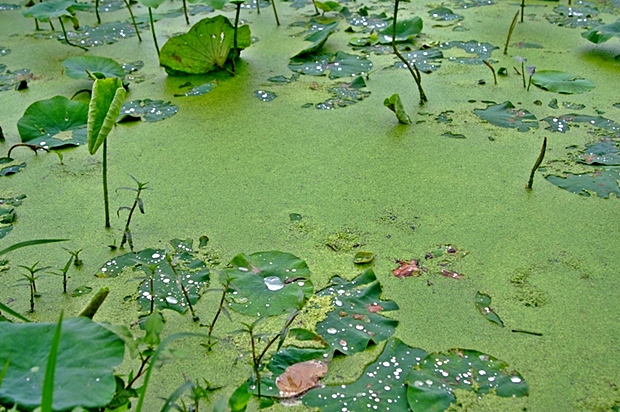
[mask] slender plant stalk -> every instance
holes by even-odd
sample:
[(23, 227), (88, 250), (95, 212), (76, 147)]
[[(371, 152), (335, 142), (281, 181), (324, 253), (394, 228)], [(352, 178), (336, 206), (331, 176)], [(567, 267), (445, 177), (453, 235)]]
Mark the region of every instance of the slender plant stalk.
[(63, 312), (61, 311), (51, 343), (42, 388), (41, 412), (52, 412), (55, 371), (57, 360), (59, 345), (61, 338)]
[(242, 2), (240, 1), (235, 2), (236, 6), (235, 22), (234, 27), (233, 45), (232, 68), (232, 73), (235, 74), (235, 64), (237, 58), (239, 54), (238, 47), (238, 28), (240, 15), (240, 11)]
[(184, 14), (187, 26), (188, 25), (190, 24), (190, 23), (188, 15), (187, 8), (186, 0), (183, 0), (183, 6)]
[(313, 5), (315, 10), (315, 14), (318, 16), (320, 13), (316, 4), (315, 0), (312, 0)]
[(0, 251), (0, 256), (1, 256), (7, 253), (24, 247), (36, 245), (40, 244), (60, 242), (66, 241), (69, 239), (38, 239), (34, 240), (31, 240), (17, 243), (10, 246)]
[(520, 22), (523, 23), (524, 21), (524, 16), (525, 0), (521, 0), (520, 11)]
[(275, 2), (277, 0), (271, 0), (272, 7), (273, 9), (276, 22), (277, 26), (280, 26), (280, 23), (276, 7)]
[(65, 27), (63, 21), (62, 23), (62, 18), (58, 17), (61, 26), (64, 37), (65, 40), (68, 45), (79, 48), (87, 52), (88, 48), (76, 44), (69, 41)]
[(543, 160), (546, 152), (547, 140), (546, 136), (544, 138), (541, 150), (539, 155), (531, 171), (530, 176), (528, 182), (526, 186), (526, 189), (531, 190), (533, 185), (534, 175), (536, 171), (539, 167)]
[(49, 153), (50, 150), (37, 145), (30, 144), (26, 143), (17, 143), (10, 147), (9, 151), (8, 149), (7, 157), (11, 159), (11, 154), (14, 149), (18, 147), (26, 147), (34, 151), (35, 155), (38, 155), (38, 150), (43, 150)]
[(102, 287), (90, 301), (86, 307), (80, 312), (78, 316), (82, 317), (86, 317), (92, 320), (94, 316), (103, 303), (107, 297), (109, 293), (109, 287)]
[(105, 228), (109, 228), (111, 227), (110, 223), (109, 202), (108, 190), (107, 175), (107, 139), (105, 139), (103, 143), (103, 150), (102, 171), (104, 203), (105, 223)]
[(211, 342), (211, 338), (212, 334), (215, 324), (223, 310), (223, 308), (225, 301), (226, 291), (228, 287), (228, 284), (224, 286), (224, 287), (218, 308), (213, 320), (209, 326), (208, 337), (208, 341), (207, 343), (210, 348)]
[(515, 27), (516, 25), (519, 14), (519, 11), (517, 11), (513, 18), (510, 26), (509, 29), (505, 45), (503, 52), (504, 56), (505, 54), (506, 56), (509, 43)]
[(142, 201), (140, 197), (141, 193), (144, 189), (150, 189), (146, 186), (149, 182), (145, 183), (140, 182), (132, 176), (131, 176), (138, 185), (138, 189), (128, 188), (122, 188), (120, 189), (135, 190), (136, 192), (136, 196), (132, 205), (131, 208), (123, 207), (119, 208), (117, 212), (117, 216), (121, 209), (128, 209), (129, 211), (122, 238), (120, 246), (122, 248), (126, 242), (128, 243), (132, 252), (133, 250), (133, 241), (132, 234), (130, 229), (130, 225), (134, 212), (137, 206), (139, 208), (140, 212), (144, 214), (144, 210)]
[(135, 20), (135, 19), (129, 0), (124, 0), (126, 6), (129, 12), (132, 22), (133, 25), (140, 43), (142, 40), (139, 29)]
[(49, 22), (50, 28), (53, 32), (55, 29), (51, 20)]
[(192, 315), (193, 321), (195, 322), (199, 320), (195, 313), (195, 311), (189, 297), (188, 291), (183, 283), (169, 254), (166, 254), (166, 259), (168, 263), (172, 269), (176, 279), (177, 283), (181, 289)]
[[(289, 318), (280, 333), (276, 334), (267, 344), (257, 359), (259, 363), (260, 363), (262, 359), (266, 354), (269, 348), (274, 344), (277, 339), (281, 338), (284, 332), (287, 331), (290, 326), (293, 322), (294, 320), (300, 312), (299, 311), (295, 311)], [(285, 333), (288, 334), (288, 332)]]
[(483, 60), (483, 62), (492, 72), (494, 80), (494, 84), (497, 85), (497, 77), (496, 72), (494, 68), (488, 60)]
[(99, 24), (101, 24), (101, 20), (99, 10), (99, 0), (95, 0), (95, 11), (98, 25)]
[(158, 56), (160, 55), (160, 51), (157, 40), (155, 29), (153, 16), (151, 7), (148, 8), (149, 13), (149, 17), (151, 29), (153, 37), (154, 42)]
[(259, 5), (260, 0), (255, 0), (256, 2), (257, 14), (260, 14), (260, 3)]
[(257, 360), (256, 352), (256, 348), (253, 331), (251, 326), (248, 331), (251, 339), (251, 346), (253, 362), (253, 367), (256, 378), (257, 384), (257, 393), (259, 400), (261, 397), (261, 378), (259, 368), (259, 364)]
[(525, 77), (525, 63), (523, 60), (521, 63), (521, 70), (523, 86), (525, 88), (527, 88)]
[(428, 101), (428, 100), (423, 90), (421, 82), (421, 75), (414, 62), (414, 68), (412, 68), (408, 61), (402, 55), (398, 50), (396, 44), (396, 37), (397, 17), (399, 6), (399, 0), (395, 0), (394, 15), (393, 22), (392, 43), (392, 47), (395, 54), (406, 66), (413, 77), (416, 83), (418, 90), (420, 98), (420, 103), (421, 105)]

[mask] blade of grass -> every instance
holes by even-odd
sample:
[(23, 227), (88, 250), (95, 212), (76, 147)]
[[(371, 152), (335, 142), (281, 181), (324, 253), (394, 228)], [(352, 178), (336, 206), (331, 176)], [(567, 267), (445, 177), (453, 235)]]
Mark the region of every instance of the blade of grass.
[(53, 404), (54, 378), (59, 345), (61, 338), (63, 312), (61, 311), (51, 343), (42, 389), (41, 412), (53, 412), (52, 406)]
[(0, 302), (0, 311), (4, 311), (17, 318), (23, 321), (28, 323), (31, 322), (30, 320), (13, 310), (9, 307)]
[(174, 404), (183, 393), (189, 389), (193, 388), (196, 385), (191, 381), (187, 381), (182, 385), (175, 390), (166, 400), (160, 412), (169, 412), (173, 408)]
[(28, 246), (49, 243), (66, 241), (70, 239), (38, 239), (34, 240), (31, 240), (17, 243), (6, 248), (0, 251), (0, 256), (1, 256), (11, 251)]

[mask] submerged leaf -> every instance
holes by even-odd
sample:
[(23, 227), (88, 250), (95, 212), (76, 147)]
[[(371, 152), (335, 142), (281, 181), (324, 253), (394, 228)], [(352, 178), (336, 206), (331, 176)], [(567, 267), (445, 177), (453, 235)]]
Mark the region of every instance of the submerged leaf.
[[(210, 71), (223, 68), (226, 61), (232, 58), (234, 27), (226, 17), (219, 15), (212, 18), (205, 18), (191, 27), (188, 33), (171, 37), (165, 44), (161, 50), (160, 63), (168, 72), (180, 72), (192, 74), (206, 73)], [(247, 24), (239, 27), (237, 33), (237, 47), (239, 51), (251, 46), (251, 35), (250, 28)]]
[(87, 74), (89, 72), (99, 79), (117, 77), (121, 79), (125, 78), (125, 71), (121, 65), (114, 60), (110, 58), (98, 56), (75, 56), (65, 59), (62, 63), (66, 69), (65, 74), (70, 77), (76, 79), (86, 79), (91, 77)]
[(533, 128), (538, 128), (538, 122), (535, 116), (525, 109), (516, 109), (514, 105), (509, 101), (496, 105), (490, 105), (485, 109), (475, 109), (474, 113), (484, 120), (499, 127), (512, 128), (516, 128), (520, 132), (525, 132)]
[(126, 92), (119, 77), (100, 79), (95, 80), (92, 89), (92, 94), (89, 106), (87, 134), (88, 138), (88, 148), (90, 155), (95, 154), (98, 149), (104, 142), (116, 122), (125, 98)]
[(88, 105), (78, 101), (72, 101), (63, 96), (57, 96), (50, 99), (38, 101), (30, 105), (19, 120), (17, 126), (22, 142), (39, 145), (43, 147), (59, 147), (69, 145), (79, 145), (86, 142), (85, 133), (79, 134), (78, 132), (81, 128), (85, 132), (88, 113)]
[(584, 78), (565, 72), (553, 70), (539, 70), (531, 78), (533, 84), (539, 87), (552, 92), (568, 94), (575, 94), (587, 92), (595, 88), (595, 84)]

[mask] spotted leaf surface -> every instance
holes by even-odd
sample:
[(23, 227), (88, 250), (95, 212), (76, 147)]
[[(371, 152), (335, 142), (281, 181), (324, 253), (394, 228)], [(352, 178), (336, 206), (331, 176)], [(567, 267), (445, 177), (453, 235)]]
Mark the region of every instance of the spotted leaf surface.
[(302, 400), (305, 405), (313, 407), (319, 407), (322, 412), (381, 411), (400, 412), (406, 412), (410, 410), (407, 401), (407, 387), (405, 383), (405, 379), (409, 370), (424, 358), (427, 354), (424, 350), (410, 347), (397, 339), (391, 339), (386, 345), (382, 353), (377, 360), (367, 366), (358, 380), (350, 384), (344, 384), (330, 385), (309, 391)]
[(528, 386), (518, 372), (508, 370), (508, 365), (504, 362), (493, 357), (474, 350), (453, 349), (445, 353), (430, 353), (407, 375), (407, 398), (412, 412), (442, 411), (449, 407), (456, 399), (453, 393), (454, 388), (473, 391), (480, 395), (488, 394), (493, 389), (498, 396), (505, 397), (519, 397), (528, 395)]
[(538, 121), (534, 115), (525, 109), (518, 109), (509, 101), (496, 105), (490, 105), (485, 109), (475, 109), (474, 112), (482, 119), (496, 126), (507, 128), (515, 128), (520, 132), (525, 132), (533, 128), (538, 128)]
[(233, 310), (246, 315), (259, 317), (279, 315), (287, 312), (292, 309), (302, 307), (314, 291), (313, 284), (308, 278), (311, 274), (306, 262), (291, 254), (277, 251), (255, 253), (250, 255), (238, 254), (230, 263), (231, 268), (222, 271), (222, 283), (229, 285), (226, 296), (229, 307)]
[(326, 318), (317, 324), (317, 333), (323, 337), (327, 343), (331, 345), (333, 351), (348, 355), (364, 351), (370, 342), (378, 343), (388, 339), (393, 334), (398, 321), (384, 317), (380, 312), (398, 310), (398, 305), (393, 301), (382, 301), (380, 297), (382, 288), (372, 269), (368, 269), (350, 282), (338, 277), (331, 278), (331, 286), (319, 292), (318, 296), (331, 296), (333, 309), (328, 313)]

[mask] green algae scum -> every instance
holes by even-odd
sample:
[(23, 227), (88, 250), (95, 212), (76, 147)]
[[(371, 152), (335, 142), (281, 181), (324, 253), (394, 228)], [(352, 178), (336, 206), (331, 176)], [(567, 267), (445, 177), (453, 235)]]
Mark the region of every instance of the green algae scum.
[[(620, 173), (620, 2), (451, 0), (447, 2), (331, 1), (101, 1), (52, 0), (31, 4), (6, 0), (0, 4), (0, 399), (0, 410), (179, 411), (444, 411), (616, 411), (620, 409), (619, 187)], [(110, 228), (105, 228), (103, 187), (107, 187)], [(429, 101), (422, 103), (416, 75)]]

